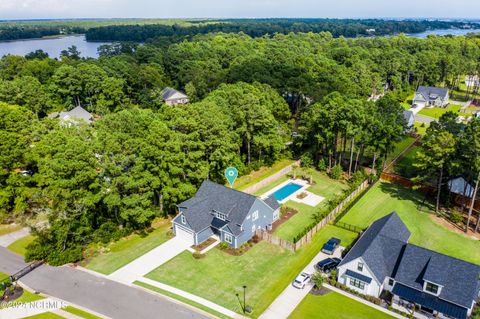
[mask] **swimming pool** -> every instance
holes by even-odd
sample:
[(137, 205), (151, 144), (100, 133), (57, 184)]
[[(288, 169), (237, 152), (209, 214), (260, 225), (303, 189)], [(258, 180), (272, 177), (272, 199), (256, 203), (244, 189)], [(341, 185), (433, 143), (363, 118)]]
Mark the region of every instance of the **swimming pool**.
[(302, 185), (296, 184), (292, 182), (288, 184), (279, 189), (273, 193), (273, 195), (278, 201), (282, 201), (303, 187)]

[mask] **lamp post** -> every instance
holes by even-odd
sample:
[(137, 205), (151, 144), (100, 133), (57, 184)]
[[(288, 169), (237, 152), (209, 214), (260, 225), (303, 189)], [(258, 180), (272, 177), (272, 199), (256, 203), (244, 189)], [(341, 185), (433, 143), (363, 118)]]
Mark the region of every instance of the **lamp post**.
[(243, 285), (244, 295), (243, 311), (244, 315), (246, 311), (246, 290), (247, 286), (245, 285)]

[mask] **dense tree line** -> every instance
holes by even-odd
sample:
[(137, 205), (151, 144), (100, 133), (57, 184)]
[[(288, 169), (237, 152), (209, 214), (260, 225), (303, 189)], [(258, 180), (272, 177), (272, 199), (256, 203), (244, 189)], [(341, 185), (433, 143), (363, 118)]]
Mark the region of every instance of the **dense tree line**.
[(353, 37), (374, 35), (391, 35), (401, 33), (418, 33), (433, 29), (463, 28), (465, 24), (461, 22), (431, 21), (390, 20), (370, 19), (242, 19), (222, 20), (210, 21), (206, 24), (189, 26), (169, 25), (116, 25), (92, 28), (86, 32), (87, 41), (127, 41), (144, 42), (155, 37), (185, 37), (216, 32), (231, 33), (237, 33), (241, 32), (253, 37), (258, 37), (266, 35), (295, 33), (299, 32), (308, 33), (330, 32), (335, 37)]
[[(144, 45), (118, 44), (102, 47), (100, 59), (83, 59), (75, 47), (64, 51), (60, 60), (49, 59), (40, 51), (25, 57), (5, 56), (0, 62), (0, 220), (7, 221), (36, 217), (35, 231), (39, 238), (29, 249), (28, 258), (43, 258), (55, 264), (78, 260), (84, 248), (91, 242), (106, 242), (148, 226), (154, 217), (174, 213), (176, 204), (192, 195), (205, 177), (221, 182), (224, 168), (233, 164), (244, 174), (261, 165), (269, 164), (290, 153), (310, 159), (315, 166), (347, 171), (351, 175), (362, 166), (378, 169), (404, 131), (405, 125), (400, 104), (420, 83), (456, 87), (465, 74), (479, 74), (480, 39), (460, 37), (416, 39), (403, 36), (388, 38), (335, 39), (330, 33), (303, 33), (253, 38), (245, 34), (223, 34), (196, 35), (192, 40), (168, 45), (161, 41)], [(72, 109), (81, 105), (97, 118), (93, 125), (65, 125), (46, 116), (52, 112)], [(164, 106), (160, 92), (166, 85), (185, 90), (193, 102), (189, 105), (176, 107)], [(383, 92), (386, 85), (391, 92), (377, 102), (366, 101), (371, 94)]]
[(9, 25), (0, 25), (0, 41), (15, 40), (39, 38), (50, 36), (54, 36), (63, 34), (82, 33), (86, 32), (85, 28), (76, 27), (54, 26), (36, 26), (8, 24)]

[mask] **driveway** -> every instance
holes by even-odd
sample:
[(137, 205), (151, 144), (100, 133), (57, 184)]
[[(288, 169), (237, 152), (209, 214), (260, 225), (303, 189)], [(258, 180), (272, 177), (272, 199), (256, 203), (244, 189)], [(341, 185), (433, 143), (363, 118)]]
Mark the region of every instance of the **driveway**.
[(29, 229), (27, 228), (23, 228), (23, 229), (4, 235), (0, 236), (0, 246), (5, 247), (7, 247), (14, 242), (20, 239), (29, 235)]
[[(287, 318), (306, 296), (313, 287), (313, 283), (308, 283), (304, 289), (297, 289), (290, 284), (275, 300), (259, 318), (260, 319), (280, 319)], [(340, 247), (340, 249), (337, 249), (333, 256), (327, 255), (322, 252), (316, 255), (308, 265), (301, 271), (312, 275), (315, 272), (314, 265), (325, 258), (334, 257), (341, 257), (341, 253), (344, 249), (344, 247)]]
[(168, 261), (181, 253), (190, 247), (192, 244), (178, 236), (175, 237), (143, 255), (135, 260), (111, 274), (109, 277), (113, 280), (123, 283), (130, 284), (146, 275)]
[[(100, 276), (96, 276), (70, 267), (53, 267), (44, 265), (22, 278), (21, 282), (34, 290), (45, 294), (85, 308), (112, 318), (125, 319), (137, 318), (142, 319), (172, 318), (187, 319), (206, 319), (212, 317), (195, 309), (167, 298), (152, 294), (143, 290), (125, 285)], [(27, 266), (20, 256), (0, 247), (0, 271), (7, 273), (13, 273)]]
[(418, 122), (422, 123), (429, 124), (432, 122), (436, 121), (436, 119), (428, 116), (417, 114), (415, 116), (415, 121)]

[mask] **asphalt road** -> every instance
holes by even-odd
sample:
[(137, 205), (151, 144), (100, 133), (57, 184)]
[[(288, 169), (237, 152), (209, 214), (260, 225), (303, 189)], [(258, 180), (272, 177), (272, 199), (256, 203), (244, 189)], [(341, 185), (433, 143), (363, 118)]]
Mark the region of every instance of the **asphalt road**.
[[(54, 267), (43, 265), (20, 280), (24, 284), (37, 291), (89, 309), (115, 319), (129, 319), (133, 318), (140, 319), (156, 319), (160, 318), (173, 319), (205, 319), (209, 317), (183, 305), (150, 293), (100, 277), (69, 267)], [(0, 246), (0, 271), (8, 274), (12, 274), (26, 266), (21, 257)]]

